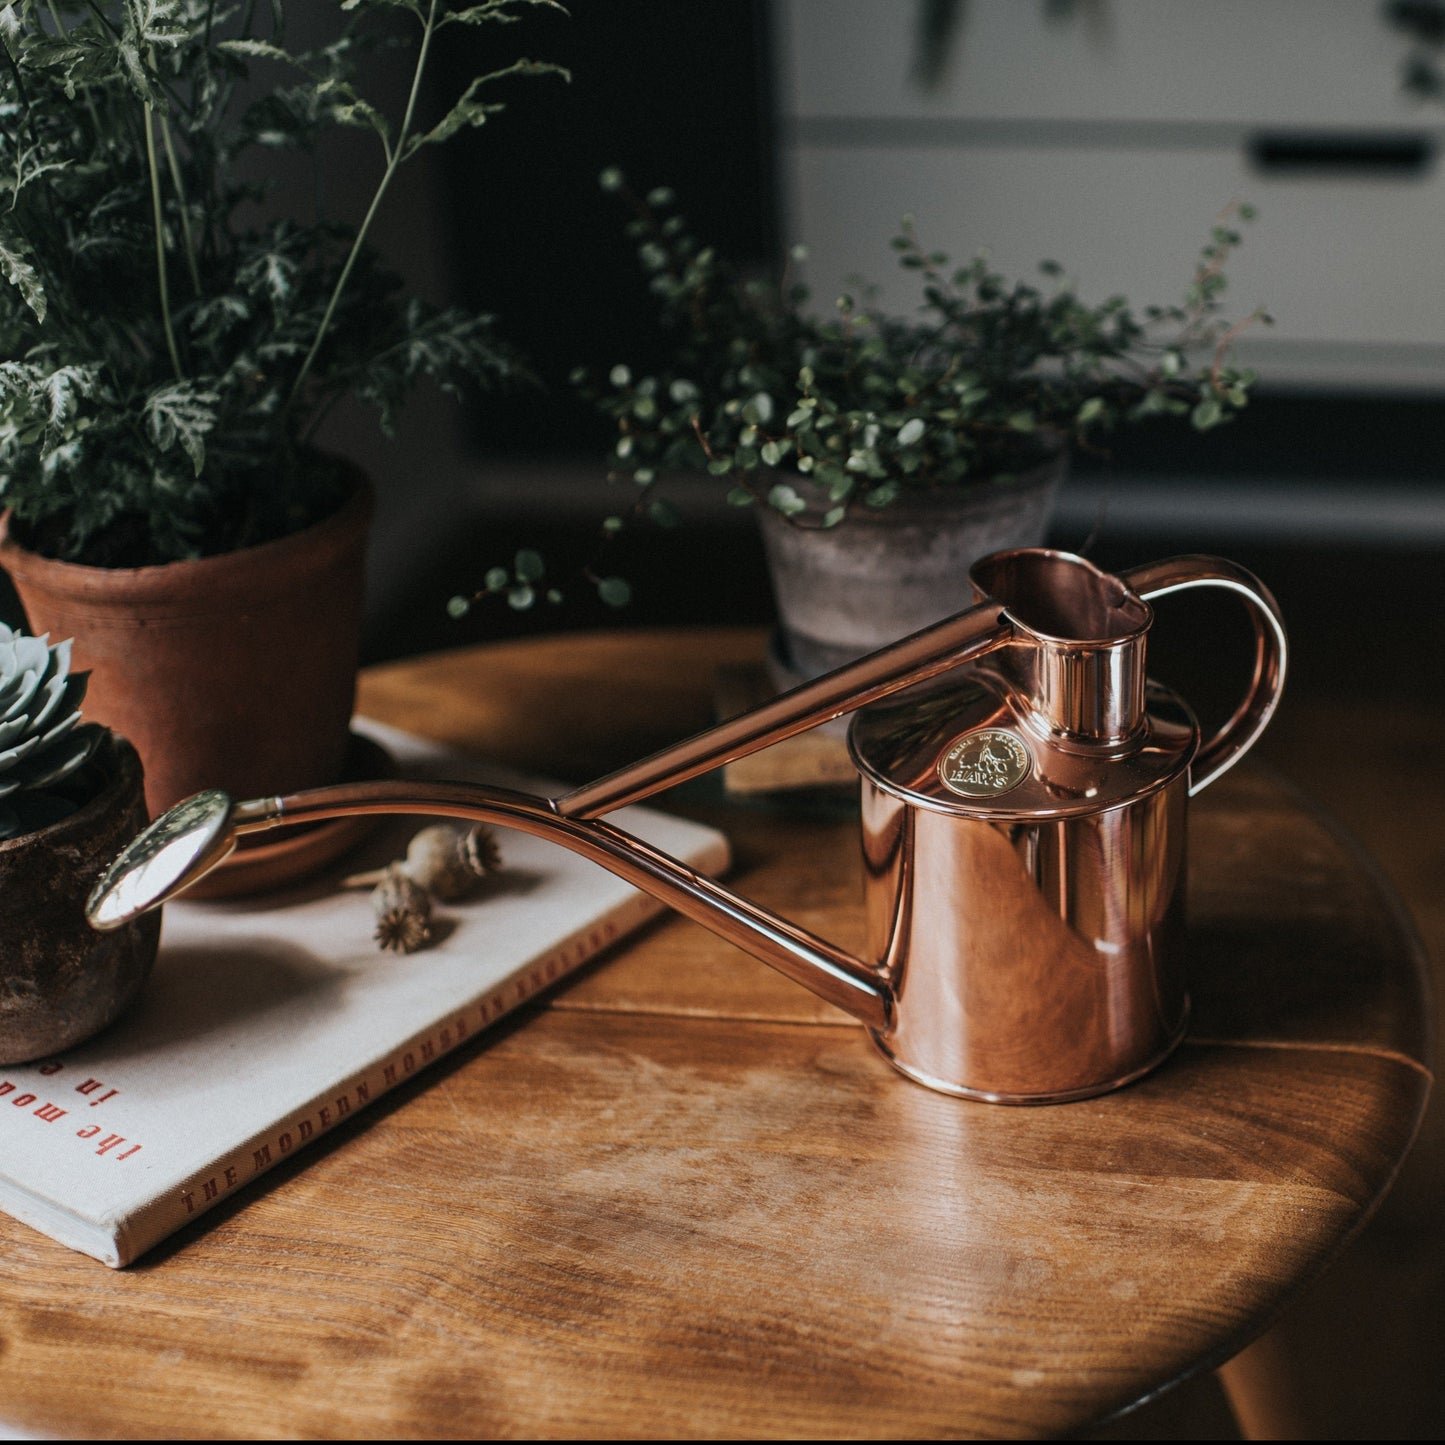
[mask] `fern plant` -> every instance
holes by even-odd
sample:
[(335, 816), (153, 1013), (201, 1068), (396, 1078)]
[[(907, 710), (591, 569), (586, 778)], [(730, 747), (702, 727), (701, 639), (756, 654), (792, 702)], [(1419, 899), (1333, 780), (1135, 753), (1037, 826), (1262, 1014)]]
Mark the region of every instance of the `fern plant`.
[[(300, 529), (336, 507), (344, 482), (310, 447), (319, 421), (346, 395), (375, 405), (386, 430), (415, 383), (426, 376), (447, 389), (501, 382), (525, 371), (486, 316), (436, 308), (408, 295), (368, 242), (372, 224), (398, 170), (420, 152), (496, 115), (508, 78), (566, 73), (547, 63), (517, 58), (473, 79), (435, 115), (425, 114), (427, 58), (451, 26), (502, 28), (525, 8), (557, 0), (339, 0), (334, 36), (313, 49), (287, 43), (285, 0), (0, 0), (0, 496), (19, 540), (42, 554), (100, 565), (136, 566), (229, 551)], [(329, 127), (360, 127), (374, 137), (379, 179), (361, 218), (265, 217), (266, 185), (255, 180), (282, 151), (311, 157)], [(377, 47), (406, 47), (413, 79), (403, 113), (389, 116), (362, 91), (360, 62)]]

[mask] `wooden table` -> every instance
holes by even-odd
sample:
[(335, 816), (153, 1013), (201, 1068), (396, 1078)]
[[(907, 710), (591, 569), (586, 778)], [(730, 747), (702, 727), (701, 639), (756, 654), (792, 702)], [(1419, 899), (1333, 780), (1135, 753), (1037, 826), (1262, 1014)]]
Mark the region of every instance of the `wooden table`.
[[(1366, 859), (1305, 801), (1246, 763), (1196, 802), (1192, 823), (1192, 1031), (1165, 1068), (1119, 1093), (1075, 1104), (1022, 1110), (948, 1099), (897, 1077), (849, 1020), (689, 922), (669, 918), (550, 998), (384, 1101), (120, 1275), (0, 1217), (0, 1421), (66, 1436), (1035, 1436), (1077, 1431), (1237, 1352), (1339, 1250), (1387, 1190), (1419, 1120), (1430, 1083), (1421, 965), (1411, 931)], [(552, 639), (444, 654), (374, 669), (363, 679), (361, 711), (530, 769), (581, 781), (708, 723), (714, 668), (758, 655), (756, 631), (714, 630)], [(737, 887), (846, 946), (862, 944), (853, 825), (836, 814), (730, 804), (696, 783), (661, 803), (723, 827), (735, 843)]]

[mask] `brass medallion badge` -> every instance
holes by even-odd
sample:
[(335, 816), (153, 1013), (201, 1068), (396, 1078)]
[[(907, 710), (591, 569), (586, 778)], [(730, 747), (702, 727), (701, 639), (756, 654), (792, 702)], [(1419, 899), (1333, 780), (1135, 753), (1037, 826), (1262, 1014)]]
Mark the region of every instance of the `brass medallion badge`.
[(954, 741), (939, 761), (938, 773), (945, 786), (961, 796), (977, 798), (998, 796), (1016, 787), (1029, 773), (1031, 762), (1030, 754), (1022, 742), (1011, 733), (987, 727), (965, 734)]

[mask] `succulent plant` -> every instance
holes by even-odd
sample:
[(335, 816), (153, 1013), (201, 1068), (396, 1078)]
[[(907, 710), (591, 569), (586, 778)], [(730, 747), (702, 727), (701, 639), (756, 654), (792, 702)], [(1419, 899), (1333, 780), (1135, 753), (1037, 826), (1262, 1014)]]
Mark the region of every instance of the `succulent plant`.
[(45, 825), (75, 810), (76, 802), (64, 795), (63, 785), (88, 761), (103, 730), (94, 724), (81, 724), (80, 708), (90, 674), (71, 672), (71, 642), (50, 645), (46, 636), (32, 637), (0, 623), (0, 841)]

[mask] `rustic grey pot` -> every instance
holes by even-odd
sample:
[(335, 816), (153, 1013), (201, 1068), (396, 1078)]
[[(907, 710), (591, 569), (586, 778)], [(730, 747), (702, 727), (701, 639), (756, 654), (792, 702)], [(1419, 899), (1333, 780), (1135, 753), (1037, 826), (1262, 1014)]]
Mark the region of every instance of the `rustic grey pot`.
[(84, 903), (100, 871), (147, 822), (141, 761), (128, 740), (107, 732), (94, 756), (107, 781), (99, 794), (73, 814), (45, 828), (0, 843), (0, 1065), (19, 1063), (56, 1054), (82, 1041), (114, 1020), (140, 991), (156, 955), (160, 931), (160, 914), (147, 915), (112, 933), (95, 933), (84, 919)]
[(1068, 456), (1064, 453), (1011, 481), (926, 493), (904, 493), (883, 509), (860, 508), (834, 529), (821, 529), (816, 522), (831, 503), (824, 497), (812, 497), (805, 478), (788, 479), (811, 506), (794, 524), (770, 507), (757, 507), (780, 622), (772, 662), (780, 686), (816, 676), (963, 609), (972, 603), (968, 573), (973, 562), (993, 551), (1042, 543)]

